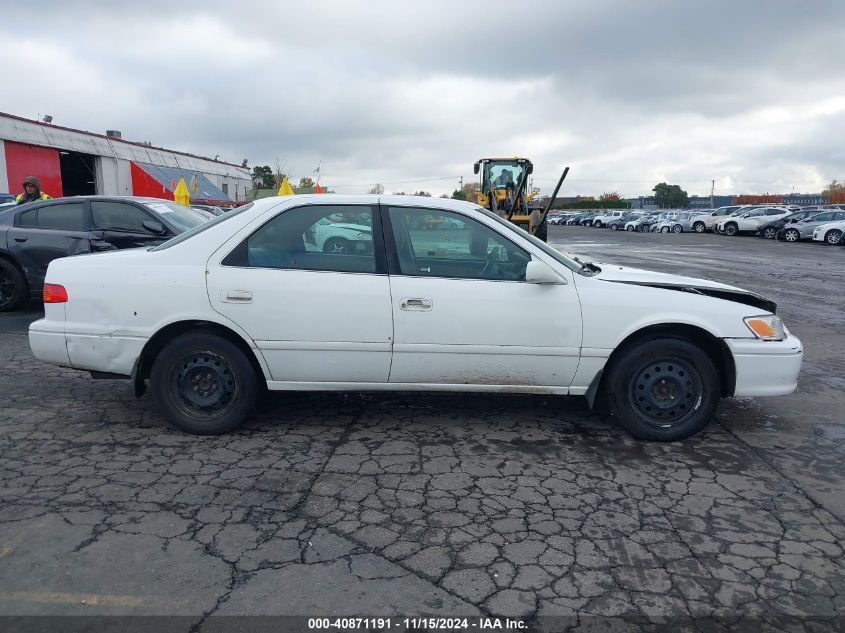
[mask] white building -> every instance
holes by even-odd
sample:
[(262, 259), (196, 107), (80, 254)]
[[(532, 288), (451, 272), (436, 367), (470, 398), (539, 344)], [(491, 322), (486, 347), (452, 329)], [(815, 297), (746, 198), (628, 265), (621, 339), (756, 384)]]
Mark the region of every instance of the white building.
[(0, 113), (0, 192), (20, 193), (22, 180), (28, 176), (37, 176), (42, 184), (42, 191), (54, 197), (76, 195), (140, 195), (172, 199), (176, 184), (182, 176), (191, 191), (191, 201), (224, 204), (245, 201), (252, 185), (251, 172), (247, 167), (181, 152), (155, 147), (149, 144), (123, 140), (117, 131), (97, 134)]

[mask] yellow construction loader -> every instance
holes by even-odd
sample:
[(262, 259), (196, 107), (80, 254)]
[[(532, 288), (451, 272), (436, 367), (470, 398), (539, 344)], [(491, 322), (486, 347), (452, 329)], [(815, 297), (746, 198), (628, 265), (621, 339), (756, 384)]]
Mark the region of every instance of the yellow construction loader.
[(483, 206), (546, 242), (547, 236), (546, 216), (569, 169), (565, 169), (545, 209), (541, 208), (537, 199), (540, 192), (536, 191), (526, 194), (527, 179), (533, 172), (533, 164), (529, 159), (517, 157), (510, 158), (483, 158), (474, 163), (474, 173), (481, 175), (479, 191), (475, 193), (477, 205)]

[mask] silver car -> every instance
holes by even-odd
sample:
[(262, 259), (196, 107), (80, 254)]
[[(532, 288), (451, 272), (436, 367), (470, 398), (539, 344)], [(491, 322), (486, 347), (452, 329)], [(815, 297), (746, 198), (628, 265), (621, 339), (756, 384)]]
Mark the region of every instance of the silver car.
[(683, 212), (673, 218), (668, 218), (658, 223), (654, 231), (666, 233), (670, 232), (677, 233), (693, 231), (693, 227), (695, 220), (709, 213), (706, 211), (702, 212)]
[(845, 211), (837, 210), (828, 210), (811, 216), (799, 221), (788, 223), (780, 229), (777, 235), (777, 239), (789, 242), (795, 242), (803, 240), (812, 240), (814, 229), (817, 227), (827, 223), (845, 220)]

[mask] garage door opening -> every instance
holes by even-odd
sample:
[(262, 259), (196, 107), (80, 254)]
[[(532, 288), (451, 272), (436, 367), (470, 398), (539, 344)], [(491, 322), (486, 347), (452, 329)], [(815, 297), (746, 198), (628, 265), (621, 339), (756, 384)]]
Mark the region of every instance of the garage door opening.
[(96, 184), (94, 172), (94, 156), (77, 152), (60, 150), (60, 166), (63, 192), (64, 196), (91, 195), (96, 194)]

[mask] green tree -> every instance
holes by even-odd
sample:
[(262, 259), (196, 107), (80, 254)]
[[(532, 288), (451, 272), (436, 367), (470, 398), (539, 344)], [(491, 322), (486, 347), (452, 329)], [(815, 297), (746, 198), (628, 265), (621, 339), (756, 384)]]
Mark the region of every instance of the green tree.
[(456, 189), (453, 193), (451, 197), (453, 199), (462, 200), (466, 200), (466, 195), (464, 191), (460, 189)]
[(685, 207), (688, 201), (689, 197), (686, 191), (682, 190), (678, 185), (671, 185), (664, 182), (658, 184), (653, 188), (655, 201), (659, 208), (680, 208)]
[(298, 188), (314, 188), (314, 182), (311, 177), (302, 177), (299, 182)]
[(267, 165), (262, 166), (254, 166), (252, 173), (253, 188), (262, 188), (267, 189), (274, 188), (275, 184), (275, 175), (271, 167)]

